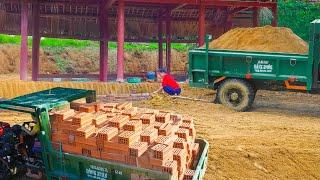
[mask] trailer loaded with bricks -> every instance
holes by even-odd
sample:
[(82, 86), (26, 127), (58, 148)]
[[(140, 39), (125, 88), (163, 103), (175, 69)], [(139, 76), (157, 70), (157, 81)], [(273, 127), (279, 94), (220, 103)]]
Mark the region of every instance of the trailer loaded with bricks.
[(36, 114), (40, 122), (41, 132), (37, 135), (41, 143), (41, 159), (44, 165), (44, 173), (47, 179), (153, 179), (202, 179), (205, 172), (208, 155), (208, 143), (204, 140), (196, 138), (196, 131), (192, 117), (159, 110), (133, 107), (131, 102), (111, 103), (95, 102), (95, 91), (61, 88), (56, 88), (39, 92), (0, 102), (0, 108), (10, 110)]

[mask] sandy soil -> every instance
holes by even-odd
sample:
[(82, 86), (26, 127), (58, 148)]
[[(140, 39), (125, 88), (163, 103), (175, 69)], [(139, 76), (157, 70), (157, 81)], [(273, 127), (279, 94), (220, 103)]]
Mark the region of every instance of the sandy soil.
[[(210, 103), (198, 102), (194, 102), (186, 100), (174, 100), (166, 98), (162, 99), (159, 103), (152, 100), (150, 101), (137, 103), (138, 106), (143, 106), (169, 110), (174, 110), (177, 112), (191, 115), (195, 117), (196, 128), (198, 137), (206, 139), (210, 144), (208, 168), (206, 174), (205, 179), (320, 179), (320, 119), (318, 118), (320, 114), (320, 96), (297, 93), (281, 92), (259, 91), (255, 103), (251, 112), (243, 112), (245, 113), (234, 112), (220, 105)], [(214, 93), (207, 90), (187, 90), (186, 94), (206, 99), (212, 99)]]
[[(99, 48), (91, 47), (87, 47), (85, 48), (67, 48), (63, 49), (53, 48), (40, 49), (40, 73), (62, 73), (60, 74), (69, 73), (94, 73), (99, 72)], [(124, 56), (125, 73), (139, 73), (156, 70), (158, 63), (158, 51), (139, 51), (141, 50), (130, 51), (126, 50)], [(19, 72), (20, 56), (20, 45), (0, 44), (0, 65), (0, 74), (7, 74)], [(185, 72), (187, 68), (186, 64), (188, 59), (187, 52), (180, 52), (172, 49), (172, 65), (171, 63), (172, 72), (180, 73)], [(117, 51), (113, 49), (108, 52), (108, 69), (109, 73), (115, 73), (116, 71)], [(31, 55), (31, 49), (29, 49), (28, 64), (28, 70), (30, 73), (32, 68)], [(165, 53), (164, 55), (164, 61), (165, 59)]]
[[(140, 102), (134, 104), (141, 107), (149, 107), (175, 111), (180, 113), (192, 115), (196, 118), (195, 122), (197, 131), (197, 136), (206, 139), (210, 144), (208, 168), (204, 179), (320, 179), (320, 121), (319, 117), (320, 113), (320, 96), (300, 93), (264, 91), (259, 91), (257, 95), (255, 103), (251, 112), (234, 112), (220, 105), (202, 102), (195, 102), (187, 100), (178, 100), (160, 96), (151, 100)], [(184, 95), (210, 100), (214, 97), (214, 92), (209, 90), (189, 89), (184, 89)], [(29, 119), (27, 115), (17, 118), (22, 114), (12, 114), (1, 112), (0, 119), (14, 123), (19, 122), (19, 119)]]

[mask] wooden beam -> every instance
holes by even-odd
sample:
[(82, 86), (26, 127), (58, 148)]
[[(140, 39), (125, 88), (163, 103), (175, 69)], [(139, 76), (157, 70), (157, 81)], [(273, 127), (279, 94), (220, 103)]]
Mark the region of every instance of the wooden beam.
[(259, 9), (256, 7), (254, 7), (253, 10), (253, 18), (252, 16), (253, 27), (255, 27), (259, 26), (259, 22), (258, 11)]
[(20, 80), (22, 80), (26, 81), (27, 80), (27, 76), (28, 54), (28, 1), (26, 0), (22, 0), (21, 3), (21, 41), (20, 60)]
[(205, 10), (205, 6), (202, 2), (202, 4), (200, 4), (199, 8), (199, 12), (198, 29), (198, 44), (199, 46), (203, 46), (205, 42), (205, 35), (206, 31), (205, 20), (206, 13), (205, 15), (206, 8)]
[(32, 81), (36, 81), (38, 80), (39, 68), (39, 63), (40, 39), (40, 32), (39, 28), (40, 16), (39, 1), (33, 1), (32, 4), (32, 24), (33, 28), (32, 35), (32, 74)]
[(162, 20), (158, 20), (158, 59), (159, 57), (158, 62), (158, 67), (161, 68), (163, 67), (163, 22)]
[(278, 26), (278, 10), (277, 6), (274, 6), (272, 9), (273, 18), (272, 25), (273, 26), (275, 27)]
[(107, 12), (107, 6), (105, 1), (104, 1), (100, 4), (99, 9), (99, 24), (101, 40), (100, 41), (100, 61), (99, 76), (99, 80), (102, 82), (107, 82), (108, 68), (108, 31)]
[(124, 0), (119, 0), (118, 3), (118, 32), (117, 36), (118, 36), (117, 62), (117, 81), (122, 82), (124, 81), (124, 49), (125, 31), (125, 5)]
[(166, 64), (167, 72), (170, 73), (171, 69), (171, 22), (169, 17), (166, 21)]

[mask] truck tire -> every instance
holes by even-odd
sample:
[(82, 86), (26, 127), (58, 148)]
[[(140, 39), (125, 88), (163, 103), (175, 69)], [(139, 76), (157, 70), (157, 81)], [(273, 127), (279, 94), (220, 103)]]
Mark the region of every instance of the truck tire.
[(239, 112), (246, 111), (252, 106), (254, 99), (255, 94), (253, 86), (248, 82), (246, 80), (240, 79), (227, 79), (220, 85), (218, 90), (218, 94), (217, 94), (219, 99), (223, 105), (232, 109)]

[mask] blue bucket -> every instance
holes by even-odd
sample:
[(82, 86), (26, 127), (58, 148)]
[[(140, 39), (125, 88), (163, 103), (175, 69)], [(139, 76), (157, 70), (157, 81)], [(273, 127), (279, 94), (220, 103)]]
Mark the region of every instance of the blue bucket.
[(155, 80), (156, 78), (156, 73), (152, 71), (148, 71), (150, 72), (147, 72), (147, 79), (150, 80)]

